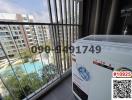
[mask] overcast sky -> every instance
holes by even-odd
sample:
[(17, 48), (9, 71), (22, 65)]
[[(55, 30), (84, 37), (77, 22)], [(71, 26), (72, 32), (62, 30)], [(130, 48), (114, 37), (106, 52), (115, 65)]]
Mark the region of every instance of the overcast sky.
[(0, 9), (0, 13), (14, 13), (27, 14), (31, 14), (35, 17), (36, 21), (40, 21), (43, 22), (41, 21), (45, 22), (49, 22), (49, 17), (48, 13), (47, 0), (0, 0), (0, 7), (1, 5)]

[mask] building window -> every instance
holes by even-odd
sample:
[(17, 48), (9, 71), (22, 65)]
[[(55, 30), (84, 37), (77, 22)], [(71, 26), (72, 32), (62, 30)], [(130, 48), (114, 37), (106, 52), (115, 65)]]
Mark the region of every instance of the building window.
[(23, 18), (24, 20), (28, 20), (28, 18), (26, 17)]
[(18, 36), (14, 36), (13, 39), (19, 39), (19, 37)]
[(13, 52), (16, 52), (16, 50), (13, 50)]
[(17, 29), (20, 30), (20, 27), (18, 25)]
[(31, 36), (28, 36), (28, 38), (31, 38)]
[(9, 32), (6, 32), (6, 35), (10, 35)]
[(20, 30), (19, 33), (20, 34), (22, 34)]
[(13, 27), (13, 30), (16, 30), (16, 27)]
[(40, 37), (42, 37), (42, 34), (39, 34)]
[(8, 43), (13, 44), (14, 44), (12, 41)]
[(3, 27), (4, 30), (8, 30), (8, 28), (7, 27)]
[(18, 32), (15, 32), (15, 35), (18, 35)]
[(29, 42), (32, 42), (32, 39), (30, 39)]
[(27, 27), (26, 26), (26, 30), (29, 30), (31, 28)]
[(24, 40), (22, 40), (22, 43), (24, 43)]
[(30, 43), (30, 45), (33, 45), (33, 43)]
[(1, 28), (0, 26), (0, 30), (3, 30), (2, 26)]
[(20, 45), (18, 46), (22, 47), (24, 46)]
[(18, 43), (21, 43), (20, 39), (19, 41), (18, 39)]
[(15, 48), (15, 46), (10, 46), (13, 48)]
[(30, 34), (30, 32), (27, 32), (27, 34)]
[(7, 39), (11, 39), (11, 37), (7, 37)]

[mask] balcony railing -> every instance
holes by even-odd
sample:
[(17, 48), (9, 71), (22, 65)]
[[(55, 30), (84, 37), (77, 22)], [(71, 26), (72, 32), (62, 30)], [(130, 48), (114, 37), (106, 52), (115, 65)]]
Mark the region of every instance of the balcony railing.
[[(78, 22), (79, 22), (78, 11), (79, 3), (76, 2), (78, 1), (70, 0), (64, 0), (62, 4), (62, 0), (59, 0), (59, 11), (57, 8), (57, 4), (56, 0), (54, 0), (54, 5), (55, 21), (53, 21), (53, 13), (50, 0), (47, 0), (48, 4), (49, 12), (50, 23), (45, 23), (23, 22), (10, 22), (0, 21), (0, 26), (3, 30), (3, 26), (6, 30), (4, 31), (9, 33), (8, 36), (10, 36), (10, 40), (6, 38), (6, 34), (0, 36), (0, 80), (1, 78), (0, 85), (0, 94), (3, 96), (0, 96), (6, 100), (10, 100), (10, 99), (14, 100), (27, 99), (31, 99), (31, 98), (42, 90), (46, 88), (50, 85), (54, 83), (54, 81), (63, 76), (63, 74), (69, 70), (71, 66), (71, 54), (69, 49), (72, 49), (71, 45), (74, 41), (78, 39), (80, 26)], [(16, 31), (11, 28), (15, 26), (19, 27)], [(16, 36), (14, 32), (17, 32), (17, 36)], [(10, 47), (12, 49), (7, 49)], [(12, 47), (9, 46), (12, 45)]]

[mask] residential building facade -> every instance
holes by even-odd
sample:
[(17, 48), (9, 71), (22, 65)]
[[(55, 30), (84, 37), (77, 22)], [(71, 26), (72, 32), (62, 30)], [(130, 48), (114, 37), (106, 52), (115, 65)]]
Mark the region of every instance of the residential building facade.
[[(39, 45), (42, 45), (44, 42), (44, 40), (50, 38), (47, 36), (46, 29), (43, 25), (44, 29), (44, 33), (42, 30), (40, 26), (24, 25), (0, 25), (0, 39), (2, 46), (6, 52), (6, 53), (9, 57), (13, 57), (17, 52), (18, 54), (18, 49), (20, 52), (20, 53), (27, 48), (31, 47), (37, 43), (39, 43)], [(14, 14), (4, 13), (0, 13), (0, 20), (4, 21), (15, 22), (13, 21), (18, 22), (34, 22), (34, 19), (32, 15), (20, 14)], [(0, 49), (0, 59), (3, 59), (5, 55), (4, 54), (2, 51), (2, 49)]]

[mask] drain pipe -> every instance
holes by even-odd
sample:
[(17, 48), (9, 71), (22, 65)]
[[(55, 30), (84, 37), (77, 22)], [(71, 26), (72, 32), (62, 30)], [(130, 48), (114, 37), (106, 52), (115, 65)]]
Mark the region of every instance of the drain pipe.
[(101, 0), (97, 0), (97, 1), (96, 5), (97, 3), (96, 8), (95, 20), (94, 27), (94, 33), (92, 34), (97, 34), (98, 33), (99, 23), (100, 14), (101, 6)]
[(108, 34), (112, 33), (115, 21), (117, 15), (119, 4), (119, 0), (112, 0), (112, 4), (109, 18), (107, 29), (106, 34)]

